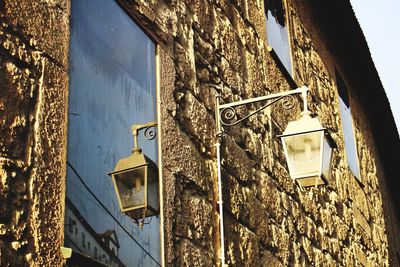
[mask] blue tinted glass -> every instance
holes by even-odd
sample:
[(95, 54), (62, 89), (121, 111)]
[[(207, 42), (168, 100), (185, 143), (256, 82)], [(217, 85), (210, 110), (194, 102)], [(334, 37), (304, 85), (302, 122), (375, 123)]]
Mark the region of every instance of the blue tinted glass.
[(274, 50), (285, 67), (289, 74), (292, 74), (291, 60), (290, 51), (288, 31), (288, 26), (282, 26), (276, 19), (272, 14), (270, 10), (268, 10), (267, 13), (266, 25), (267, 29), (267, 35), (268, 43)]
[(341, 97), (339, 97), (339, 102), (341, 118), (342, 125), (344, 138), (345, 149), (347, 162), (351, 171), (356, 178), (360, 179), (358, 161), (355, 136), (353, 126), (353, 122), (350, 107), (347, 106)]
[[(130, 155), (133, 142), (131, 131), (131, 124), (142, 123), (156, 120), (155, 55), (155, 45), (113, 0), (72, 0), (71, 9), (70, 73), (67, 182), (66, 223), (70, 218), (78, 222), (72, 227), (77, 228), (77, 234), (65, 230), (65, 246), (70, 247), (74, 250), (87, 255), (103, 263), (109, 263), (113, 266), (157, 266), (160, 259), (159, 218), (153, 217), (150, 224), (145, 225), (143, 230), (133, 223), (130, 218), (121, 213), (111, 179), (107, 174), (111, 172), (119, 159)], [(139, 145), (148, 157), (157, 163), (157, 145), (156, 140), (149, 141), (142, 137), (139, 141)], [(85, 235), (86, 241), (92, 243), (91, 248), (82, 246), (81, 233)], [(94, 198), (91, 193), (97, 195), (99, 202)]]

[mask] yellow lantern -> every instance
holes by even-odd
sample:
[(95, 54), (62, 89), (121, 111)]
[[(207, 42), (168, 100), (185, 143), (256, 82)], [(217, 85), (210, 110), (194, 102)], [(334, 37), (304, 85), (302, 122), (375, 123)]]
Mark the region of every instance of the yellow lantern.
[[(142, 128), (149, 127), (149, 123), (142, 125), (135, 125), (132, 127), (135, 145), (130, 156), (119, 160), (113, 172), (109, 173), (112, 178), (121, 211), (125, 213), (135, 220), (143, 219), (147, 217), (154, 216), (159, 214), (159, 187), (158, 170), (157, 166), (152, 160), (142, 153), (141, 149), (137, 147), (137, 131)], [(155, 122), (151, 125), (154, 126)]]

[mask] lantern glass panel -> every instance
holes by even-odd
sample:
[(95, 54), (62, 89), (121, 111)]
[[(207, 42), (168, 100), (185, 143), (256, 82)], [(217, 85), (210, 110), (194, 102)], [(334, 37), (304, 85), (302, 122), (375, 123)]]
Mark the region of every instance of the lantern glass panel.
[(308, 133), (304, 134), (294, 135), (283, 137), (283, 141), (287, 159), (290, 174), (293, 179), (300, 177), (304, 177), (316, 175), (320, 175), (321, 163), (321, 144), (323, 132), (321, 130), (316, 132)]
[(154, 164), (149, 164), (148, 171), (148, 188), (147, 201), (148, 208), (154, 210), (152, 211), (158, 214), (159, 206), (159, 193), (158, 174), (158, 170), (156, 165)]
[(322, 174), (324, 177), (324, 178), (328, 180), (330, 176), (331, 168), (331, 164), (332, 152), (333, 150), (328, 141), (326, 137), (324, 137), (323, 145), (323, 149), (322, 168)]
[(144, 206), (145, 204), (145, 178), (147, 170), (147, 165), (133, 169), (120, 173), (114, 174), (115, 179), (121, 204), (122, 210), (132, 209)]

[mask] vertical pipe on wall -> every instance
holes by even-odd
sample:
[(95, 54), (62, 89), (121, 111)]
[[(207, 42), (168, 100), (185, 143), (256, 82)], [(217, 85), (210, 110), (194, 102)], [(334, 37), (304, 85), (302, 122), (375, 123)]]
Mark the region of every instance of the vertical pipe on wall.
[(156, 47), (156, 79), (157, 111), (157, 119), (158, 153), (158, 158), (159, 178), (159, 202), (160, 208), (159, 206), (160, 214), (160, 252), (161, 266), (165, 266), (165, 259), (164, 236), (164, 218), (163, 187), (162, 163), (161, 146), (162, 137), (161, 134), (161, 126), (162, 122), (161, 117), (161, 112), (160, 107), (161, 109), (160, 76), (160, 68), (161, 66), (160, 61), (160, 57), (161, 49), (158, 44)]
[(223, 267), (225, 264), (225, 259), (224, 232), (224, 227), (223, 210), (222, 193), (221, 172), (220, 150), (220, 141), (218, 140), (216, 144), (217, 164), (218, 187), (218, 192), (219, 198), (218, 196), (219, 214), (220, 234), (220, 238), (221, 266)]
[(225, 267), (225, 257), (224, 234), (224, 229), (223, 208), (222, 193), (221, 170), (221, 163), (220, 150), (222, 134), (220, 122), (219, 100), (220, 96), (218, 94), (216, 97), (215, 115), (217, 132), (216, 133), (216, 138), (217, 140), (215, 145), (216, 145), (217, 180), (218, 186), (218, 197), (219, 215), (220, 235), (220, 239), (221, 267)]

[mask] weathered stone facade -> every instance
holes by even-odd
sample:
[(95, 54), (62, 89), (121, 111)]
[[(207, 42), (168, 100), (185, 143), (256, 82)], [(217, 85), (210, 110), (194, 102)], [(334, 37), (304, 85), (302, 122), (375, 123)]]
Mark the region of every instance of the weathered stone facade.
[(0, 6), (0, 107), (0, 150), (1, 171), (0, 200), (1, 209), (0, 216), (0, 228), (1, 266), (53, 266), (62, 264), (60, 247), (63, 243), (62, 236), (63, 223), (64, 187), (66, 144), (66, 125), (68, 82), (69, 1), (1, 1)]
[[(300, 115), (299, 105), (290, 111), (275, 106), (228, 130), (222, 145), (222, 174), (227, 264), (231, 266), (399, 266), (400, 262), (399, 224), (387, 183), (390, 179), (379, 155), (371, 124), (356, 91), (350, 87), (350, 98), (354, 119), (362, 183), (353, 177), (346, 164), (334, 68), (346, 72), (313, 19), (309, 1), (287, 0), (287, 9), (295, 83), (311, 88), (310, 108), (330, 131), (337, 145), (333, 160), (333, 173), (328, 185), (302, 190), (289, 177), (280, 142), (276, 136), (281, 133), (289, 121)], [(217, 202), (214, 104), (216, 94), (221, 94), (224, 103), (291, 89), (292, 80), (284, 75), (267, 47), (263, 1), (186, 0), (118, 1), (120, 4), (160, 46), (160, 95), (164, 238), (164, 261), (167, 266), (218, 266), (220, 253)], [(59, 266), (63, 261), (59, 248), (62, 244), (64, 199), (68, 80), (69, 0), (17, 1), (5, 0), (0, 3), (0, 124), (1, 181), (0, 194), (0, 231), (1, 265), (20, 266)], [(258, 105), (251, 105), (238, 111), (242, 113), (256, 109)]]

